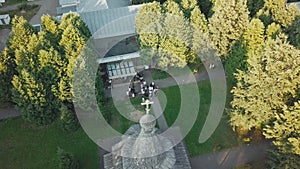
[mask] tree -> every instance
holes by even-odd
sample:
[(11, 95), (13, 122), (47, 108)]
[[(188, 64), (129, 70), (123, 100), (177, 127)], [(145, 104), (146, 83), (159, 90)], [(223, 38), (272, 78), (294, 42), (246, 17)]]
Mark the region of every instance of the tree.
[[(157, 65), (163, 68), (172, 67), (183, 67), (189, 62), (193, 62), (193, 56), (190, 50), (191, 36), (192, 38), (190, 27), (188, 22), (179, 6), (179, 4), (171, 0), (169, 0), (163, 4), (163, 8), (158, 2), (154, 2), (146, 5), (141, 8), (136, 18), (136, 30), (137, 30), (140, 48), (142, 49), (142, 59), (148, 61), (148, 63), (154, 60), (158, 60)], [(156, 57), (152, 59), (153, 56), (158, 56)]]
[(190, 26), (188, 22), (185, 18), (183, 13), (176, 2), (168, 0), (164, 5), (165, 16), (163, 22), (163, 34), (161, 38), (161, 41), (159, 49), (159, 66), (163, 68), (172, 67), (183, 67), (189, 62), (193, 62), (193, 57), (190, 53), (191, 34)]
[(191, 14), (191, 12), (196, 6), (197, 8), (197, 0), (181, 0), (181, 6), (182, 8), (186, 18), (189, 19)]
[(227, 80), (229, 83), (230, 87), (235, 86), (237, 82), (237, 80), (235, 76), (234, 75), (239, 71), (246, 71), (248, 66), (247, 65), (247, 46), (243, 43), (242, 39), (241, 39), (234, 44), (228, 56), (224, 61), (224, 67), (226, 72)]
[[(13, 88), (13, 99), (16, 104), (18, 109), (22, 112), (24, 119), (38, 125), (47, 125), (54, 121), (58, 116), (60, 111), (61, 122), (66, 125), (63, 127), (68, 130), (74, 129), (78, 124), (73, 107), (72, 100), (73, 96), (71, 91), (72, 87), (71, 81), (73, 77), (73, 70), (76, 58), (82, 51), (90, 34), (88, 29), (78, 15), (70, 14), (64, 16), (61, 23), (59, 23), (51, 17), (47, 15), (42, 17), (42, 31), (37, 34), (26, 22), (19, 18), (14, 21), (13, 30), (15, 31), (11, 39), (16, 41), (10, 41), (13, 53), (14, 53), (17, 73), (12, 80)], [(24, 42), (18, 35), (24, 36)], [(21, 45), (16, 45), (17, 41)]]
[(213, 4), (211, 0), (198, 0), (198, 5), (205, 16), (206, 18), (210, 18), (213, 12), (212, 13), (212, 8)]
[(73, 77), (73, 72), (76, 61), (76, 59), (81, 53), (85, 47), (85, 43), (88, 39), (90, 37), (90, 33), (85, 23), (81, 20), (79, 15), (71, 14), (64, 16), (62, 21), (58, 27), (62, 32), (59, 44), (62, 51), (61, 55), (63, 55), (64, 67), (65, 67), (59, 76), (59, 82), (57, 87), (53, 89), (57, 97), (63, 102), (71, 103), (72, 101), (73, 95), (71, 91), (72, 86), (71, 85), (71, 81)]
[(57, 149), (58, 164), (59, 168), (60, 169), (78, 169), (80, 168), (79, 163), (79, 161), (75, 159), (74, 155), (73, 154), (68, 152), (63, 149), (62, 150), (59, 146)]
[(270, 139), (274, 139), (273, 144), (279, 148), (282, 152), (289, 153), (294, 153), (298, 155), (300, 155), (300, 120), (299, 122), (300, 116), (300, 101), (296, 102), (291, 106), (289, 105), (284, 105), (281, 112), (279, 112), (275, 115), (275, 119), (268, 125), (264, 128), (264, 133), (265, 137)]
[(214, 47), (217, 51), (219, 56), (227, 57), (226, 56), (235, 42), (239, 40), (240, 37), (243, 33), (247, 26), (249, 22), (249, 12), (246, 5), (246, 0), (242, 0), (238, 1), (234, 0), (227, 1), (223, 0), (215, 0), (213, 8), (214, 13), (209, 20), (209, 31), (211, 35), (211, 40), (214, 45)]
[(256, 18), (255, 18), (251, 20), (245, 31), (243, 36), (244, 42), (244, 43), (247, 47), (248, 56), (250, 57), (252, 57), (248, 55), (255, 55), (255, 53), (254, 52), (264, 43), (265, 39), (265, 34), (264, 36), (265, 28), (263, 23), (260, 19)]
[(269, 151), (268, 156), (268, 160), (267, 162), (268, 168), (277, 169), (295, 169), (299, 167), (300, 165), (300, 156), (296, 154), (292, 153), (285, 153), (278, 149), (278, 148), (272, 149), (274, 150)]
[(12, 78), (15, 73), (15, 69), (14, 71), (15, 66), (14, 59), (11, 53), (9, 53), (9, 50), (6, 46), (0, 56), (0, 106), (3, 105), (3, 104), (11, 101), (11, 90), (12, 86), (11, 82)]
[(295, 97), (300, 83), (300, 79), (299, 75), (300, 71), (300, 51), (296, 49), (288, 43), (285, 36), (281, 35), (275, 39), (268, 38), (262, 47), (260, 55), (247, 58), (248, 70), (244, 72), (239, 70), (236, 75), (237, 81), (237, 86), (232, 89), (233, 96), (233, 100), (231, 103), (233, 109), (230, 113), (232, 126), (241, 128), (245, 130), (249, 130), (253, 128), (260, 129), (264, 126), (270, 124), (271, 121), (283, 111), (285, 106), (289, 107), (292, 105), (286, 105), (287, 101)]
[(285, 32), (289, 35), (288, 38), (289, 42), (299, 49), (300, 45), (300, 33), (299, 35), (300, 29), (300, 15), (297, 15), (293, 23), (287, 28)]
[(138, 40), (141, 51), (141, 57), (145, 63), (149, 65), (151, 63), (152, 59), (152, 58), (157, 56), (157, 52), (160, 44), (160, 37), (162, 33), (162, 27), (163, 15), (161, 6), (158, 2), (154, 2), (143, 6), (139, 11), (136, 17), (135, 25), (137, 34), (138, 34)]
[(12, 19), (12, 30), (9, 38), (7, 42), (7, 46), (3, 51), (0, 56), (0, 89), (0, 105), (5, 103), (8, 102), (12, 101), (11, 96), (11, 90), (12, 86), (11, 81), (13, 77), (16, 73), (16, 65), (14, 61), (15, 57), (15, 50), (16, 50), (25, 45), (29, 43), (30, 39), (30, 37), (34, 32), (34, 30), (30, 24), (22, 17), (17, 17), (17, 16)]
[(264, 0), (247, 0), (247, 6), (250, 13), (250, 17), (254, 17), (259, 10), (264, 6)]
[(74, 131), (76, 131), (79, 127), (79, 123), (75, 113), (74, 114), (74, 109), (71, 109), (66, 106), (67, 105), (61, 104), (60, 110), (60, 119), (61, 125), (63, 130), (67, 132)]
[(192, 44), (192, 51), (196, 56), (193, 57), (195, 58), (200, 56), (202, 61), (209, 59), (205, 56), (205, 55), (209, 49), (211, 44), (209, 43), (208, 32), (208, 28), (207, 21), (204, 15), (205, 14), (202, 14), (199, 7), (195, 7), (191, 13), (190, 22), (191, 23), (192, 39), (191, 46)]
[(274, 22), (280, 24), (283, 28), (287, 28), (288, 27), (292, 24), (299, 12), (298, 11), (297, 7), (294, 5), (287, 6), (286, 4), (287, 0), (264, 0), (264, 7), (257, 12), (257, 16), (264, 21), (266, 27), (269, 23), (270, 23)]
[(54, 121), (57, 116), (57, 112), (52, 109), (55, 108), (57, 103), (55, 100), (51, 100), (46, 97), (51, 97), (47, 90), (43, 85), (43, 84), (38, 82), (34, 79), (33, 75), (24, 69), (20, 71), (18, 76), (14, 76), (12, 83), (14, 87), (12, 92), (14, 101), (17, 107), (21, 112), (24, 119), (37, 125), (45, 125), (49, 124)]

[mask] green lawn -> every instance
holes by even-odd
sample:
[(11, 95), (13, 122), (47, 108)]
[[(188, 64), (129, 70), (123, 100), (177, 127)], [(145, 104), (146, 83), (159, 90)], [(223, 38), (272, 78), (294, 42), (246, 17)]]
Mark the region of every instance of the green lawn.
[(58, 168), (57, 164), (56, 151), (58, 146), (75, 155), (75, 158), (79, 159), (81, 167), (85, 169), (94, 169), (99, 168), (97, 150), (97, 145), (92, 142), (82, 129), (77, 130), (76, 132), (68, 133), (61, 131), (59, 124), (55, 123), (46, 127), (41, 128), (35, 127), (20, 118), (13, 118), (13, 119), (0, 120), (0, 132), (1, 130), (0, 139), (0, 168), (7, 169), (53, 169)]
[[(39, 5), (34, 5), (30, 6), (30, 9), (25, 12), (27, 13), (21, 13), (21, 11), (17, 9), (17, 10), (6, 11), (4, 12), (0, 12), (0, 15), (5, 14), (9, 14), (12, 20), (15, 15), (19, 16), (23, 16), (27, 21), (30, 21), (33, 16), (39, 11), (40, 7)], [(4, 29), (11, 28), (11, 24), (9, 25), (2, 25), (1, 24), (0, 29)]]
[[(225, 114), (224, 114), (220, 123), (218, 127), (214, 133), (206, 142), (202, 144), (198, 143), (199, 135), (206, 118), (210, 105), (211, 98), (210, 93), (211, 92), (210, 83), (207, 81), (197, 83), (199, 87), (200, 100), (200, 104), (199, 113), (195, 123), (192, 128), (188, 135), (184, 138), (189, 154), (192, 156), (194, 156), (219, 150), (237, 146), (238, 145), (237, 136), (232, 130), (228, 123), (229, 117)], [(178, 86), (162, 89), (167, 98), (167, 103), (166, 108), (164, 112), (165, 117), (169, 126), (175, 121), (179, 112), (180, 106), (180, 94)], [(184, 86), (188, 88), (188, 85)]]
[(24, 2), (26, 2), (26, 0), (6, 0), (6, 2), (4, 3), (2, 7), (6, 7), (7, 6), (16, 4)]
[[(137, 98), (130, 99), (130, 103), (123, 101), (116, 101), (116, 103), (113, 103), (113, 101), (110, 97), (108, 100), (102, 108), (99, 109), (102, 111), (109, 111), (107, 112), (111, 113), (111, 119), (109, 122), (110, 125), (116, 130), (121, 133), (125, 133), (128, 128), (132, 125), (136, 123), (126, 118), (127, 117), (125, 116), (130, 117), (130, 113), (136, 110), (144, 112), (144, 107), (140, 105), (141, 101), (141, 98), (139, 97), (135, 97)], [(122, 113), (121, 115), (115, 105), (117, 105), (119, 109), (126, 113), (123, 117)], [(130, 107), (129, 104), (131, 104), (135, 107)]]
[(184, 68), (169, 68), (168, 71), (167, 71), (156, 69), (151, 70), (151, 74), (153, 79), (155, 80), (164, 79), (172, 76), (169, 73), (171, 72), (173, 76), (181, 76), (189, 74), (192, 70), (193, 73), (194, 71), (199, 72), (204, 71), (205, 69), (203, 65), (198, 63), (199, 64), (190, 64), (188, 65)]

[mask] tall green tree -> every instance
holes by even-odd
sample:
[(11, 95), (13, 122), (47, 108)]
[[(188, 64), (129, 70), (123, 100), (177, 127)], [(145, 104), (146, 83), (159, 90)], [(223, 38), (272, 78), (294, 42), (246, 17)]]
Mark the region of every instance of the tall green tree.
[(2, 52), (0, 56), (0, 106), (8, 102), (11, 102), (11, 90), (12, 86), (11, 81), (15, 72), (14, 68), (15, 68), (14, 58), (12, 55), (12, 53), (10, 53), (8, 48), (6, 46)]
[(259, 10), (264, 6), (264, 0), (247, 0), (247, 6), (250, 13), (249, 12), (250, 16), (250, 17), (254, 17)]
[(194, 56), (191, 52), (191, 44), (192, 36), (190, 26), (188, 21), (185, 17), (183, 12), (178, 3), (172, 0), (168, 0), (161, 6), (158, 2), (154, 2), (146, 5), (141, 8), (136, 18), (136, 30), (137, 30), (140, 48), (142, 49), (142, 59), (146, 59), (148, 63), (152, 61), (152, 57), (156, 56), (154, 60), (157, 60), (157, 65), (162, 68), (175, 67), (184, 67), (188, 63), (194, 61)]
[(81, 20), (79, 15), (74, 14), (70, 14), (63, 17), (63, 18), (58, 28), (62, 31), (60, 40), (59, 44), (61, 51), (61, 55), (65, 57), (61, 58), (64, 62), (64, 68), (59, 77), (60, 80), (58, 84), (57, 88), (53, 89), (57, 97), (63, 102), (68, 103), (72, 102), (73, 95), (71, 89), (72, 88), (71, 83), (73, 76), (73, 72), (76, 62), (76, 58), (80, 55), (83, 50), (85, 46), (85, 42), (87, 41), (91, 34), (90, 34), (89, 30), (83, 21)]
[(206, 18), (210, 18), (213, 13), (212, 8), (213, 4), (211, 0), (196, 0), (198, 1), (198, 5), (205, 16)]
[(260, 19), (256, 18), (255, 18), (251, 20), (245, 31), (243, 35), (243, 39), (244, 43), (247, 48), (247, 56), (249, 57), (254, 56), (259, 53), (256, 53), (261, 45), (264, 43), (265, 39), (265, 28), (263, 23)]
[(48, 51), (41, 48), (42, 46), (37, 36), (33, 34), (30, 41), (27, 45), (16, 50), (15, 55), (15, 60), (17, 67), (18, 74), (15, 75), (12, 81), (13, 87), (13, 100), (16, 104), (18, 109), (22, 114), (24, 119), (35, 124), (40, 125), (46, 125), (54, 121), (58, 114), (58, 103), (59, 103), (57, 99), (51, 90), (53, 83), (57, 82), (56, 73), (55, 69), (52, 68), (51, 62), (57, 52), (53, 51), (53, 47)]
[(294, 21), (285, 31), (289, 36), (288, 39), (290, 42), (292, 44), (299, 49), (300, 47), (300, 33), (299, 35), (300, 29), (300, 15), (296, 16), (296, 17)]
[[(21, 41), (19, 46), (14, 41), (10, 41), (15, 56), (14, 60), (16, 64), (16, 68), (17, 72), (12, 81), (13, 87), (13, 100), (16, 104), (18, 109), (22, 112), (24, 119), (29, 121), (38, 125), (45, 125), (55, 121), (59, 114), (63, 123), (64, 121), (66, 128), (71, 129), (78, 125), (72, 102), (73, 96), (71, 91), (72, 87), (73, 69), (76, 61), (76, 57), (81, 53), (90, 34), (88, 29), (78, 15), (69, 14), (64, 16), (61, 23), (59, 23), (51, 17), (47, 15), (42, 17), (42, 31), (37, 34), (26, 22), (18, 18), (14, 22), (13, 29), (17, 33), (11, 38)], [(18, 32), (22, 33), (20, 35), (25, 36), (23, 42), (20, 37), (16, 37)]]
[(150, 64), (154, 56), (157, 60), (157, 52), (160, 45), (160, 37), (162, 34), (162, 26), (163, 16), (161, 4), (158, 2), (154, 2), (143, 6), (139, 11), (136, 17), (135, 25), (136, 31), (138, 35), (138, 40), (141, 51), (141, 57), (146, 64)]
[(209, 31), (211, 35), (211, 40), (214, 45), (214, 47), (217, 51), (219, 56), (226, 57), (232, 46), (241, 36), (246, 28), (249, 22), (249, 12), (246, 5), (247, 1), (245, 0), (232, 0), (228, 1), (222, 0), (215, 0), (213, 8), (214, 13), (210, 19), (209, 17)]
[(292, 153), (299, 153), (299, 125), (295, 122), (300, 120), (299, 117), (299, 103), (296, 102), (299, 98), (298, 92), (300, 84), (300, 58), (300, 51), (298, 50), (287, 42), (287, 36), (279, 35), (276, 39), (270, 38), (267, 39), (261, 50), (261, 54), (248, 58), (248, 70), (244, 72), (240, 70), (236, 75), (238, 81), (237, 86), (232, 89), (233, 99), (231, 103), (233, 108), (230, 113), (231, 119), (231, 125), (245, 130), (249, 130), (253, 128), (259, 129), (263, 129), (263, 134), (268, 138), (275, 138), (274, 144), (278, 146), (281, 150), (286, 149), (291, 150)]
[(298, 7), (294, 5), (286, 6), (287, 0), (264, 0), (264, 6), (258, 11), (256, 16), (260, 18), (265, 23), (265, 27), (266, 26), (270, 23), (274, 22), (280, 25), (284, 28), (286, 28), (290, 26), (292, 24), (299, 12), (297, 8)]
[(14, 75), (17, 73), (15, 69), (16, 69), (16, 65), (14, 60), (15, 58), (15, 50), (16, 50), (24, 46), (29, 43), (31, 35), (36, 32), (35, 31), (31, 25), (22, 17), (17, 17), (17, 16), (12, 19), (12, 30), (10, 34), (9, 38), (7, 42), (7, 46), (2, 52), (0, 56), (0, 80), (1, 78), (0, 85), (0, 105), (12, 101), (11, 96), (11, 90), (12, 86), (11, 81)]
[(298, 155), (300, 155), (300, 101), (296, 102), (292, 105), (284, 105), (281, 111), (276, 114), (275, 115), (275, 119), (268, 125), (264, 128), (264, 135), (267, 137), (265, 138), (274, 139), (273, 144), (279, 148), (282, 152), (289, 153), (294, 153)]
[(201, 11), (199, 7), (196, 7), (192, 10), (190, 20), (192, 35), (192, 40), (191, 44), (192, 48), (192, 51), (196, 56), (193, 57), (201, 57), (202, 62), (203, 61), (208, 59), (205, 54), (209, 49), (211, 47), (211, 43), (209, 43), (208, 32), (208, 24), (206, 19), (204, 15)]
[(188, 62), (192, 62), (194, 58), (190, 53), (191, 36), (191, 30), (189, 25), (188, 20), (185, 19), (184, 14), (177, 3), (171, 0), (169, 0), (163, 4), (164, 7), (165, 15), (163, 22), (163, 33), (161, 40), (159, 51), (159, 66), (163, 68), (172, 67), (184, 67)]
[(189, 19), (191, 14), (191, 12), (196, 6), (197, 8), (197, 0), (181, 0), (181, 6), (182, 8), (186, 18)]
[(18, 75), (14, 77), (12, 82), (14, 87), (12, 92), (14, 101), (17, 107), (21, 112), (24, 119), (37, 125), (45, 125), (49, 124), (55, 120), (58, 113), (53, 110), (56, 106), (57, 102), (54, 100), (50, 100), (49, 97), (54, 96), (50, 93), (48, 91), (41, 82), (37, 82), (34, 78), (34, 76), (24, 69)]

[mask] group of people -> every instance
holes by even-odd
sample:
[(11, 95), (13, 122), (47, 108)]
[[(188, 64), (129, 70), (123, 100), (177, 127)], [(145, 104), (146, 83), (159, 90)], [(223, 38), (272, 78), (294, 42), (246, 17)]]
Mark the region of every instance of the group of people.
[[(149, 98), (153, 97), (152, 96), (157, 94), (158, 90), (158, 86), (153, 82), (152, 82), (148, 85), (146, 81), (144, 79), (142, 74), (141, 73), (137, 73), (133, 78), (133, 80), (130, 84), (127, 92), (127, 96), (132, 97), (136, 97), (137, 95), (141, 95), (142, 97), (142, 99)], [(140, 90), (136, 90), (135, 82), (136, 83), (140, 83)]]

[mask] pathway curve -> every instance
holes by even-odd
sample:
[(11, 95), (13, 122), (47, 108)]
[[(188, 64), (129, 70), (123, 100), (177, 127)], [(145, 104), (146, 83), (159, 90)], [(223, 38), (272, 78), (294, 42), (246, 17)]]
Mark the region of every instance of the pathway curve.
[(14, 108), (12, 107), (7, 107), (5, 108), (0, 108), (0, 120), (9, 118), (14, 117), (21, 116), (21, 113)]
[(207, 154), (196, 157), (190, 159), (191, 163), (193, 169), (230, 169), (241, 166), (245, 164), (264, 159), (267, 157), (267, 151), (270, 147), (270, 145), (271, 145), (269, 141), (263, 141), (265, 142), (256, 143), (248, 145), (245, 145), (222, 151), (214, 153)]

